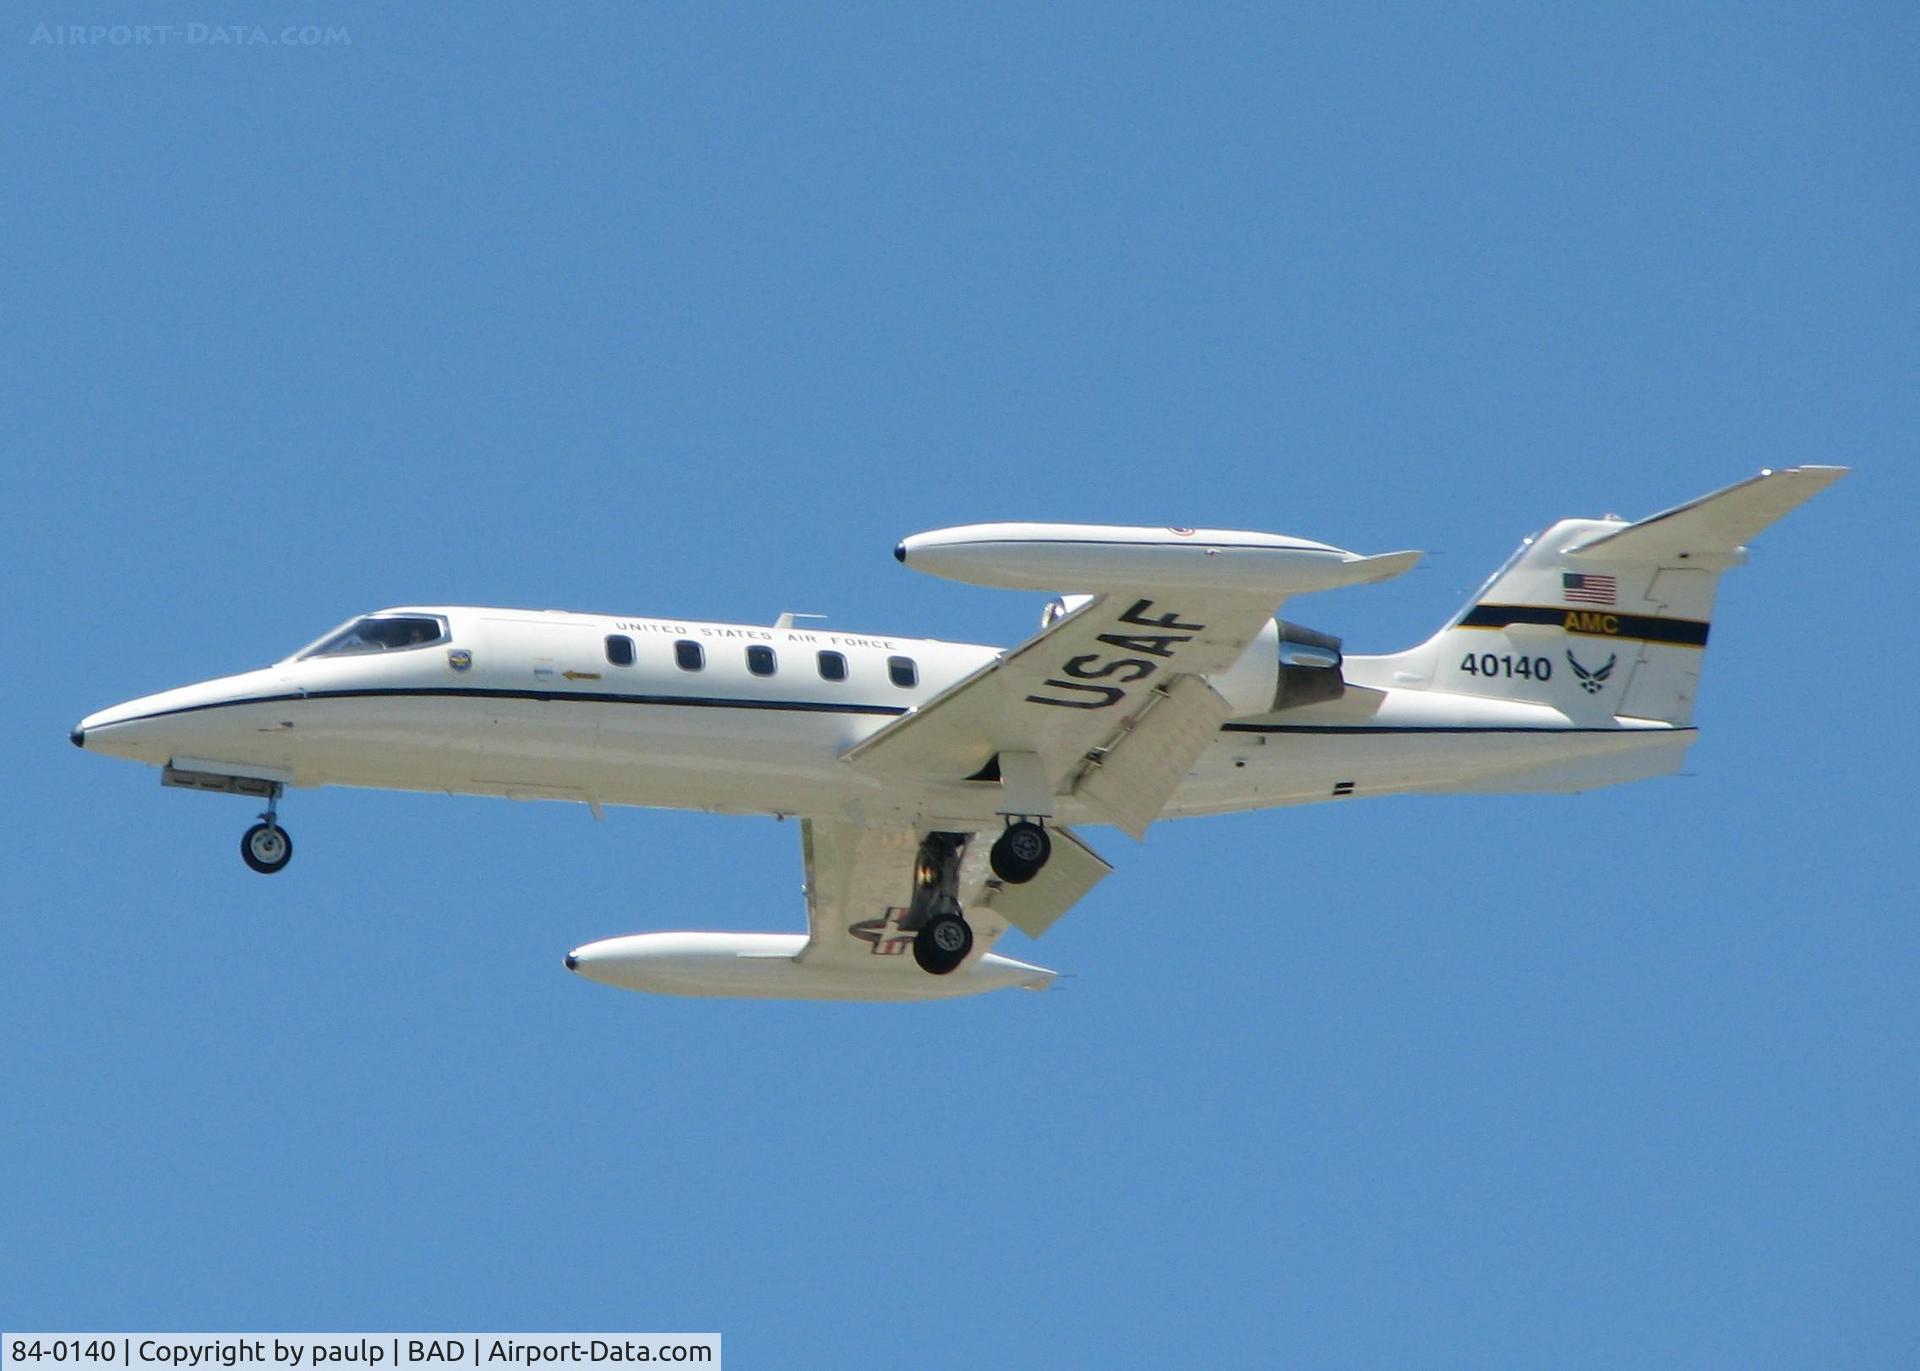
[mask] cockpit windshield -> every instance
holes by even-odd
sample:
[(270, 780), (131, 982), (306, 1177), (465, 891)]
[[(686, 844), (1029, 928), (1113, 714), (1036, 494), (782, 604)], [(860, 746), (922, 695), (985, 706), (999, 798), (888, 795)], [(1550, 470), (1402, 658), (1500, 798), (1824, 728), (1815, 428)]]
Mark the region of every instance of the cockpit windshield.
[(436, 616), (396, 614), (363, 616), (297, 654), (300, 659), (394, 651), (428, 645), (446, 640), (449, 636), (446, 620)]

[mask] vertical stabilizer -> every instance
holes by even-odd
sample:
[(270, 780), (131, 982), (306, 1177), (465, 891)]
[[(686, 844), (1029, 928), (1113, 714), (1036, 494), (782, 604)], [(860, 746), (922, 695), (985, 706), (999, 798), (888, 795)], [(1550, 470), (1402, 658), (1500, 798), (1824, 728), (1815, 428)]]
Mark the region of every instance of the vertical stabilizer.
[(1399, 681), (1418, 681), (1433, 690), (1551, 705), (1579, 724), (1598, 727), (1617, 719), (1691, 723), (1719, 577), (1746, 559), (1743, 543), (1847, 473), (1845, 468), (1811, 466), (1768, 472), (1640, 521), (1565, 519), (1525, 542), (1454, 621), (1421, 646), (1383, 662)]

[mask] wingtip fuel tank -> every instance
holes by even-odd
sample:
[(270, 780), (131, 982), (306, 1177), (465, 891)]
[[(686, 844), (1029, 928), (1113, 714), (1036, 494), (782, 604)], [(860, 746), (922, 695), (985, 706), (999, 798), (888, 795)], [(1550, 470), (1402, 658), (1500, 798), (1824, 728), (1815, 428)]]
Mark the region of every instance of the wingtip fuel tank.
[(1388, 579), (1412, 567), (1421, 553), (1399, 552), (1369, 557), (1316, 541), (1286, 535), (1233, 530), (1021, 522), (956, 526), (912, 535), (897, 545), (896, 558), (914, 569), (961, 582), (1002, 588), (1083, 591), (1137, 588), (1201, 588), (1280, 599), (1298, 593)]
[(1056, 976), (1052, 970), (989, 953), (977, 957), (945, 977), (920, 974), (909, 956), (861, 958), (861, 962), (893, 962), (876, 975), (873, 967), (799, 957), (808, 940), (805, 935), (713, 932), (659, 932), (609, 938), (574, 948), (564, 959), (565, 968), (586, 979), (624, 989), (676, 996), (867, 1001), (899, 1001), (949, 998), (1007, 988), (1045, 989)]

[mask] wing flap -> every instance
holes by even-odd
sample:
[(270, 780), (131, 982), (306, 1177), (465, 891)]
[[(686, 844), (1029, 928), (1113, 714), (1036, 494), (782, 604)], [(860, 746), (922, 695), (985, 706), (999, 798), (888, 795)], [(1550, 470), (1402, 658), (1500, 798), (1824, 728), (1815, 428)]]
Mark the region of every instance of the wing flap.
[(1232, 707), (1199, 676), (1178, 677), (1131, 725), (1120, 738), (1088, 759), (1087, 771), (1073, 793), (1093, 803), (1110, 820), (1137, 840), (1143, 838), (1149, 825), (1157, 818), (1191, 767), (1231, 715)]

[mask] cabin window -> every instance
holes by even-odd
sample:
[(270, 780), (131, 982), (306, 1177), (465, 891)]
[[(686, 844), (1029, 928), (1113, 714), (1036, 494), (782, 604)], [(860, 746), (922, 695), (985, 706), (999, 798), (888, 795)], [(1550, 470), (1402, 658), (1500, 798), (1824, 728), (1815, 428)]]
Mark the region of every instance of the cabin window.
[(675, 642), (674, 654), (676, 663), (682, 669), (688, 671), (701, 671), (705, 664), (703, 647), (700, 643), (690, 640), (679, 640)]
[(848, 674), (847, 658), (840, 652), (823, 650), (818, 653), (818, 668), (820, 676), (825, 680), (832, 682), (846, 681)]
[(365, 654), (408, 649), (445, 641), (449, 636), (446, 620), (437, 616), (413, 615), (373, 615), (360, 618), (324, 638), (299, 654), (301, 658)]
[(777, 667), (776, 655), (772, 648), (764, 645), (752, 645), (747, 648), (746, 653), (748, 668), (752, 674), (763, 677), (773, 675)]
[(632, 638), (622, 635), (608, 635), (605, 640), (606, 658), (612, 665), (624, 667), (631, 666), (635, 663), (635, 646)]
[(917, 666), (913, 659), (902, 656), (893, 656), (888, 658), (888, 669), (889, 677), (893, 684), (901, 688), (914, 688), (917, 684)]

